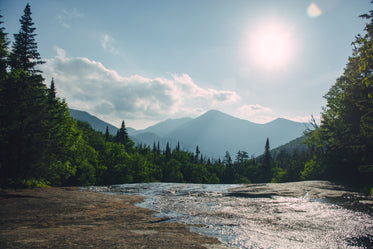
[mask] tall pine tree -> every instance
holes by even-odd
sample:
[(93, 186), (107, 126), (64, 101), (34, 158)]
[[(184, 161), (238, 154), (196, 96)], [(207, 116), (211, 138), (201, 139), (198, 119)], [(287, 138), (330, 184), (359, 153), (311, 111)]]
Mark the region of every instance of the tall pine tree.
[(124, 120), (123, 119), (121, 126), (121, 128), (119, 129), (115, 138), (115, 142), (120, 143), (124, 145), (126, 149), (132, 148), (134, 146), (134, 142), (129, 138), (127, 130), (125, 124)]
[(267, 138), (265, 145), (265, 149), (263, 157), (262, 169), (261, 174), (262, 181), (266, 182), (270, 182), (272, 178), (272, 170), (271, 172), (272, 164), (272, 158), (270, 153), (270, 149), (269, 138)]
[[(7, 66), (8, 48), (9, 41), (7, 39), (4, 27), (0, 26), (0, 80), (4, 80), (6, 76), (7, 70), (6, 72)], [(4, 24), (3, 23), (2, 19), (1, 21), (2, 15), (0, 15), (0, 16), (0, 25)]]
[(0, 112), (1, 119), (0, 140), (0, 151), (1, 155), (0, 164), (1, 185), (15, 180), (40, 179), (50, 179), (51, 167), (53, 168), (53, 162), (64, 160), (68, 145), (69, 132), (71, 127), (70, 116), (65, 102), (57, 99), (53, 79), (49, 90), (44, 83), (40, 71), (35, 68), (38, 64), (42, 64), (37, 48), (31, 14), (30, 5), (27, 3), (24, 14), (20, 20), (21, 26), (19, 33), (14, 35), (15, 39), (8, 60), (11, 70), (1, 82), (0, 95)]
[(39, 53), (37, 49), (37, 44), (35, 40), (36, 33), (34, 33), (36, 29), (32, 20), (31, 14), (31, 8), (29, 4), (27, 4), (24, 10), (24, 15), (20, 18), (21, 27), (19, 33), (14, 34), (14, 42), (12, 46), (12, 51), (9, 57), (9, 64), (12, 70), (21, 69), (27, 73), (33, 73), (31, 74), (40, 73), (42, 72), (34, 67), (46, 62), (42, 61)]

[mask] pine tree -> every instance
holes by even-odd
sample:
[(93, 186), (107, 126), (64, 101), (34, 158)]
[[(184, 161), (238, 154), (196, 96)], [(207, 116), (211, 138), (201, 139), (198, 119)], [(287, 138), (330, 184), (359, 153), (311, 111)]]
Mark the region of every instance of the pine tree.
[(195, 161), (197, 162), (199, 158), (200, 151), (198, 145), (196, 146), (196, 150), (195, 155), (196, 153), (195, 157)]
[(12, 51), (9, 57), (9, 64), (12, 70), (18, 69), (22, 69), (27, 73), (36, 74), (42, 71), (35, 69), (35, 66), (46, 62), (42, 61), (39, 53), (37, 50), (37, 44), (35, 40), (35, 36), (34, 32), (37, 28), (33, 27), (34, 24), (31, 17), (31, 9), (29, 4), (27, 4), (24, 10), (24, 15), (20, 18), (21, 28), (18, 34), (14, 34), (14, 42), (12, 46)]
[(45, 165), (42, 159), (45, 154), (48, 142), (50, 123), (49, 112), (47, 103), (46, 88), (42, 82), (40, 77), (31, 77), (22, 71), (16, 71), (10, 73), (2, 86), (1, 97), (3, 102), (2, 107), (5, 111), (7, 118), (3, 120), (5, 127), (2, 131), (2, 146), (6, 147), (1, 151), (6, 154), (2, 157), (5, 172), (10, 177), (26, 178), (41, 174), (42, 169)]
[(52, 99), (56, 100), (56, 92), (55, 85), (53, 77), (51, 81), (50, 88), (48, 90), (48, 94), (50, 99)]
[(229, 152), (227, 150), (223, 160), (223, 164), (227, 166), (232, 164), (232, 159)]
[(166, 162), (170, 161), (171, 157), (171, 150), (168, 142), (167, 141), (165, 155), (165, 160)]
[(65, 167), (64, 163), (68, 163), (69, 152), (74, 140), (73, 135), (74, 123), (72, 119), (66, 102), (57, 97), (54, 79), (52, 77), (50, 88), (46, 90), (47, 94), (46, 99), (47, 104), (46, 108), (47, 114), (44, 121), (45, 123), (45, 128), (48, 132), (48, 136), (45, 142), (45, 152), (42, 158), (44, 166), (42, 174), (53, 184), (58, 185), (64, 184), (64, 182), (71, 174), (70, 170), (73, 170), (69, 167)]
[(11, 67), (11, 71), (2, 82), (0, 94), (1, 112), (1, 116), (7, 118), (1, 118), (0, 140), (1, 150), (0, 170), (1, 180), (6, 184), (7, 179), (29, 179), (33, 178), (37, 179), (50, 177), (50, 170), (51, 162), (62, 159), (66, 151), (66, 140), (69, 136), (68, 131), (70, 127), (68, 121), (70, 117), (66, 103), (57, 99), (53, 79), (49, 90), (43, 82), (43, 79), (34, 68), (37, 64), (41, 64), (40, 56), (37, 50), (37, 45), (34, 39), (35, 34), (31, 17), (30, 5), (26, 5), (25, 13), (21, 20), (21, 29), (19, 33), (15, 35), (15, 41), (11, 52), (8, 59)]
[(108, 142), (110, 141), (110, 135), (108, 126), (106, 126), (105, 137), (105, 141)]
[(119, 129), (115, 138), (115, 142), (120, 143), (124, 145), (126, 149), (132, 148), (134, 146), (134, 142), (130, 139), (129, 140), (127, 129), (126, 129), (124, 120), (123, 119), (121, 126), (121, 128)]
[(155, 153), (157, 152), (157, 149), (155, 141), (153, 143), (153, 147), (152, 152)]
[(262, 175), (261, 177), (264, 182), (268, 182), (271, 180), (272, 176), (271, 170), (272, 164), (272, 158), (270, 153), (270, 149), (269, 138), (267, 138), (265, 145), (265, 149), (263, 157), (262, 171)]
[[(0, 26), (0, 80), (1, 80), (5, 79), (7, 71), (6, 72), (7, 67), (8, 47), (9, 42), (7, 39), (7, 35), (5, 32), (5, 28)], [(4, 24), (3, 23), (3, 21), (1, 21), (2, 15), (0, 15), (0, 25)]]

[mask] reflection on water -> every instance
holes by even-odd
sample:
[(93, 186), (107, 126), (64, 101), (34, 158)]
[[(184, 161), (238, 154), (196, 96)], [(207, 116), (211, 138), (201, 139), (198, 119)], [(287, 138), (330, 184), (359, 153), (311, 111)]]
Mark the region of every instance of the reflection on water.
[(303, 197), (298, 198), (279, 196), (243, 196), (228, 193), (229, 188), (237, 187), (239, 185), (213, 185), (191, 184), (161, 183), (149, 183), (145, 184), (128, 184), (105, 187), (89, 187), (93, 191), (117, 194), (129, 194), (144, 195), (148, 199), (137, 205), (160, 212), (156, 216), (168, 217), (173, 221), (189, 224), (199, 224), (190, 228), (194, 231), (206, 235), (217, 237), (227, 244), (241, 248), (373, 248), (373, 218), (370, 214), (352, 209), (343, 207), (343, 198), (335, 199), (309, 199), (306, 192)]

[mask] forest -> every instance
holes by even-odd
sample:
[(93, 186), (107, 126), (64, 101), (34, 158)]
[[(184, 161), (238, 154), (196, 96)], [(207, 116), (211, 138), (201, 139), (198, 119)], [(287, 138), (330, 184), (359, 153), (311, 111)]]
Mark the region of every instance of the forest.
[(31, 8), (28, 3), (20, 20), (20, 28), (11, 46), (0, 16), (0, 152), (0, 187), (80, 186), (162, 181), (167, 182), (206, 183), (238, 183), (281, 182), (318, 179), (329, 180), (362, 187), (370, 192), (373, 185), (373, 43), (373, 11), (361, 16), (368, 21), (365, 27), (365, 34), (357, 36), (352, 44), (353, 50), (343, 74), (336, 81), (325, 96), (327, 103), (322, 112), (320, 125), (312, 118), (313, 129), (305, 132), (308, 150), (290, 152), (283, 149), (275, 155), (270, 152), (270, 138), (257, 146), (263, 146), (263, 155), (257, 158), (249, 158), (248, 152), (238, 151), (234, 158), (227, 152), (223, 159), (206, 158), (200, 152), (197, 145), (195, 152), (181, 150), (179, 145), (174, 148), (161, 148), (156, 140), (152, 146), (135, 145), (128, 136), (124, 120), (115, 136), (96, 131), (87, 123), (72, 119), (66, 101), (58, 97), (56, 91), (56, 82), (52, 78), (47, 86), (38, 65), (45, 63), (40, 56), (35, 38), (36, 34), (31, 15)]

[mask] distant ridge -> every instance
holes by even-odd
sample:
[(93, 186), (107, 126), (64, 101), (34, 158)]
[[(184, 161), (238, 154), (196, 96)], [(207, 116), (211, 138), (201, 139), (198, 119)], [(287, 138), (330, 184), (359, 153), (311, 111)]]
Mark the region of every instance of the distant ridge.
[(141, 131), (144, 132), (149, 132), (157, 134), (160, 136), (164, 136), (177, 129), (181, 127), (186, 123), (192, 120), (192, 118), (182, 118), (178, 119), (168, 119), (164, 121), (158, 123), (143, 130)]
[(110, 124), (105, 122), (98, 118), (92, 115), (87, 112), (73, 109), (70, 108), (70, 114), (72, 118), (82, 121), (88, 122), (92, 127), (94, 129), (98, 131), (100, 131), (104, 133), (106, 132), (106, 127), (108, 127), (110, 135), (111, 134), (116, 134), (118, 130), (118, 128)]
[(268, 136), (270, 142), (271, 148), (275, 148), (303, 135), (303, 131), (307, 128), (307, 124), (292, 121), (280, 118), (265, 124), (259, 124), (234, 117), (216, 110), (212, 110), (186, 123), (178, 129), (171, 132), (166, 136), (182, 142), (194, 146), (198, 145), (201, 152), (215, 157), (223, 157), (227, 150), (233, 158), (239, 150), (243, 150), (249, 153), (249, 155), (258, 155), (263, 154), (265, 142)]
[[(308, 124), (296, 122), (281, 118), (277, 119), (265, 124), (259, 124), (237, 118), (216, 110), (211, 110), (196, 118), (169, 119), (161, 122), (142, 130), (137, 130), (127, 127), (127, 131), (136, 144), (152, 146), (156, 143), (160, 142), (161, 148), (165, 148), (167, 141), (173, 149), (179, 141), (181, 149), (194, 152), (197, 145), (204, 156), (215, 158), (223, 158), (227, 150), (233, 159), (239, 150), (248, 152), (249, 156), (260, 156), (264, 151), (265, 140), (269, 138), (271, 149), (276, 148), (302, 136), (304, 131), (308, 128)], [(72, 117), (90, 123), (95, 130), (105, 132), (107, 125), (111, 134), (116, 134), (117, 128), (93, 116), (86, 112), (71, 109), (71, 113)]]

